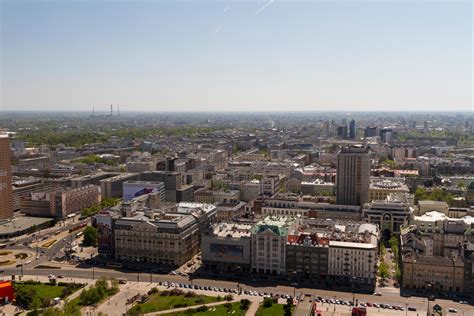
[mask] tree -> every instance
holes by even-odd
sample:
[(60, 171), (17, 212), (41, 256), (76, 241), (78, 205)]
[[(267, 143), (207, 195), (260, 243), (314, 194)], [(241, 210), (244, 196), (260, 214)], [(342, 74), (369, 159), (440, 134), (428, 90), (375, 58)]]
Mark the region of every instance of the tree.
[(251, 303), (250, 300), (246, 299), (241, 299), (240, 304), (240, 309), (245, 310), (247, 310), (249, 307)]
[(395, 271), (395, 278), (398, 282), (399, 284), (401, 281), (401, 272), (399, 268), (397, 267)]
[(288, 297), (287, 302), (284, 307), (284, 316), (291, 316), (292, 314), (292, 307), (293, 305), (292, 300), (293, 299), (289, 298)]
[(388, 272), (388, 268), (384, 261), (379, 264), (378, 270), (379, 274), (379, 275), (382, 279), (386, 279), (387, 278), (389, 274)]
[(384, 256), (386, 252), (386, 248), (382, 242), (380, 245), (380, 255), (383, 257)]
[(84, 231), (84, 236), (83, 245), (86, 246), (97, 246), (97, 230), (96, 228), (92, 226), (88, 226)]
[(263, 307), (268, 308), (272, 306), (273, 304), (273, 299), (268, 297), (267, 296), (264, 300), (263, 305)]
[(26, 308), (29, 308), (31, 303), (33, 299), (37, 294), (35, 290), (32, 288), (22, 287), (24, 286), (18, 286), (20, 287), (15, 287), (15, 296), (17, 304)]

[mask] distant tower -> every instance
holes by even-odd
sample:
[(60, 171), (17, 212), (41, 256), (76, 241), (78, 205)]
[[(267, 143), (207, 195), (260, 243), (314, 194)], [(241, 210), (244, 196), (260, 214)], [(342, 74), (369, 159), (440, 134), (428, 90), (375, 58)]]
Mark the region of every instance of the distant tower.
[(370, 184), (370, 157), (368, 149), (360, 146), (350, 146), (342, 149), (337, 156), (337, 169), (336, 184), (337, 194), (336, 196), (337, 204), (348, 205), (359, 205), (361, 206), (365, 203), (370, 202), (368, 193)]
[(356, 124), (355, 120), (352, 119), (350, 122), (349, 127), (349, 138), (351, 139), (355, 139), (356, 137)]
[(110, 116), (113, 116), (113, 106), (111, 103), (110, 108)]
[(95, 108), (93, 105), (93, 108), (92, 117), (95, 117)]
[(117, 108), (117, 116), (120, 116), (120, 108), (118, 103)]

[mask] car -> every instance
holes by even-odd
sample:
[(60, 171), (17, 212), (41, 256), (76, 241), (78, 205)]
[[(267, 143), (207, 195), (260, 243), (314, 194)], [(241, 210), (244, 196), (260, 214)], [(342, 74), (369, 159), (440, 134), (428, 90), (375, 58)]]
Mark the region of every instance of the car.
[(374, 292), (373, 295), (376, 296), (382, 296), (382, 293), (378, 292)]
[(454, 308), (450, 308), (449, 307), (448, 312), (453, 313), (457, 313), (458, 311), (458, 310)]
[(463, 300), (459, 301), (459, 304), (468, 304), (468, 302)]
[(60, 275), (58, 275), (57, 278), (64, 278), (64, 276)]
[(376, 303), (373, 303), (373, 307), (378, 308), (380, 307), (380, 305)]
[(434, 301), (435, 300), (435, 296), (434, 295), (430, 295), (428, 298), (429, 301)]

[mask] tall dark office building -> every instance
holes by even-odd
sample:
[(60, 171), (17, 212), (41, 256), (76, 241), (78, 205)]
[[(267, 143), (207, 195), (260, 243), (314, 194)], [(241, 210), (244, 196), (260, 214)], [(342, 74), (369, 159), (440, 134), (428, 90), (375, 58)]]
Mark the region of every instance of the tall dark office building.
[(337, 204), (348, 205), (362, 205), (365, 203), (369, 202), (370, 170), (370, 155), (368, 149), (360, 145), (358, 146), (350, 146), (342, 149), (337, 156), (337, 174), (336, 183), (337, 197), (336, 195)]
[(13, 204), (12, 181), (11, 162), (10, 139), (9, 134), (0, 134), (0, 220), (10, 218), (13, 216)]
[(364, 133), (364, 137), (373, 137), (378, 136), (377, 126), (372, 127), (368, 126), (367, 128), (366, 126)]
[(355, 139), (356, 137), (356, 124), (355, 120), (352, 119), (349, 124), (349, 138), (351, 139)]

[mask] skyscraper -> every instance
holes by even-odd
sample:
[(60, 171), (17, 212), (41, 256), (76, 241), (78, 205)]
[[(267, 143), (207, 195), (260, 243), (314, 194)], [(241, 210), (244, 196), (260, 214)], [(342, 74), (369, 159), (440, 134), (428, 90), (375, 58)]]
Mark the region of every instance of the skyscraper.
[(0, 134), (0, 220), (10, 218), (13, 216), (13, 204), (12, 181), (11, 164), (10, 141), (8, 134)]
[(337, 156), (337, 176), (336, 181), (337, 197), (336, 195), (337, 204), (348, 205), (362, 205), (365, 203), (369, 202), (370, 172), (370, 157), (368, 149), (360, 145), (358, 146), (350, 146), (342, 149)]
[(350, 122), (349, 127), (349, 138), (351, 139), (355, 139), (356, 137), (356, 124), (355, 120), (352, 119)]

